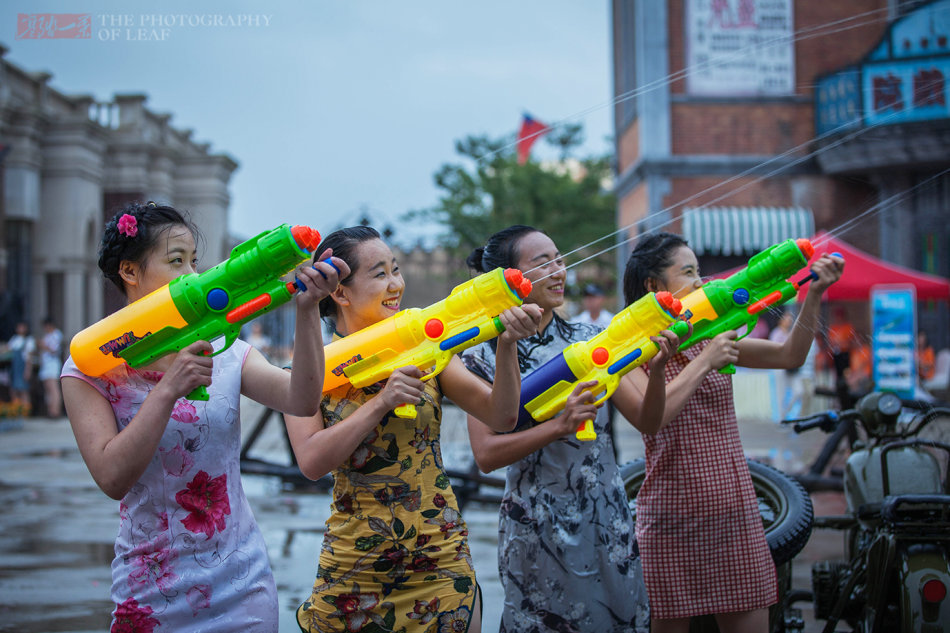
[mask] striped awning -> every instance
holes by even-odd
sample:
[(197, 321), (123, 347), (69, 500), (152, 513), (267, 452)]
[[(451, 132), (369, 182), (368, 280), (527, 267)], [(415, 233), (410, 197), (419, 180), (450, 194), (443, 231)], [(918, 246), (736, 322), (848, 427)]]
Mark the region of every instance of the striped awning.
[(704, 207), (700, 208), (686, 208), (683, 213), (683, 233), (696, 255), (751, 255), (779, 242), (792, 238), (810, 238), (814, 233), (814, 219), (811, 210), (801, 207)]

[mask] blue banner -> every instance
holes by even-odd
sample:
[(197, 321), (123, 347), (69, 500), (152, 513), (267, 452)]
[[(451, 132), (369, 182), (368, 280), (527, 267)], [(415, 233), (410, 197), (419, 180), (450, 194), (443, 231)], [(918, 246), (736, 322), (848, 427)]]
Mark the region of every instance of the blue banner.
[(871, 287), (873, 377), (876, 389), (891, 391), (904, 398), (914, 398), (917, 377), (916, 356), (916, 301), (915, 290), (912, 285), (879, 285)]

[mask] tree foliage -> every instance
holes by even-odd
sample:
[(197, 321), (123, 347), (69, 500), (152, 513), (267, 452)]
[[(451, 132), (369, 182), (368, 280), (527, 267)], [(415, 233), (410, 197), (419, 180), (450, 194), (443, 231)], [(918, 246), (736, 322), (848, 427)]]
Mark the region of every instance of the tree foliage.
[[(615, 197), (604, 188), (611, 173), (610, 156), (575, 159), (570, 155), (583, 140), (581, 125), (562, 126), (546, 135), (545, 140), (559, 149), (560, 161), (551, 165), (530, 160), (520, 165), (510, 138), (493, 139), (486, 136), (470, 136), (456, 142), (456, 151), (467, 163), (444, 164), (433, 176), (441, 193), (439, 203), (428, 209), (408, 214), (407, 219), (437, 221), (447, 230), (442, 243), (462, 256), (484, 243), (491, 234), (513, 224), (531, 225), (545, 231), (564, 254), (615, 231)], [(596, 265), (602, 272), (599, 277), (613, 275), (612, 252), (596, 258)], [(589, 252), (594, 252), (609, 247), (613, 242), (608, 239), (597, 243)], [(569, 264), (582, 258), (579, 254), (568, 259)]]

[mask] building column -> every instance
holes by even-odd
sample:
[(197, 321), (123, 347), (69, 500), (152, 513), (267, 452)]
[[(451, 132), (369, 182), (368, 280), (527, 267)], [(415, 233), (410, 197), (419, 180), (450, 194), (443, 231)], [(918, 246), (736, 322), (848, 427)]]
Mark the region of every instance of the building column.
[[(34, 253), (35, 279), (45, 287), (34, 302), (40, 316), (52, 316), (66, 336), (70, 337), (88, 325), (87, 319), (90, 314), (83, 278), (95, 262), (96, 252), (88, 250), (88, 245), (97, 240), (101, 224), (103, 161), (105, 149), (105, 131), (87, 117), (88, 105), (83, 97), (75, 115), (62, 118), (51, 124), (43, 140), (44, 165), (42, 175), (40, 220), (36, 228), (43, 233), (43, 251)], [(47, 281), (54, 282), (47, 288)]]
[(215, 265), (227, 257), (231, 247), (227, 223), (230, 200), (228, 185), (232, 172), (237, 168), (237, 163), (227, 155), (212, 155), (204, 154), (180, 159), (175, 174), (175, 196), (174, 203), (177, 207), (189, 211), (193, 219), (205, 238), (205, 252), (200, 255), (203, 261), (202, 268)]

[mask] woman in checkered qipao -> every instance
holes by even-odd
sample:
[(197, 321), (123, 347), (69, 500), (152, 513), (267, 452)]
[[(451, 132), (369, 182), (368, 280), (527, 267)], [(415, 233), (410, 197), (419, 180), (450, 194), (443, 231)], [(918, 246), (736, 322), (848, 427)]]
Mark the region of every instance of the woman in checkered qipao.
[[(544, 422), (527, 424), (512, 433), (498, 434), (476, 419), (468, 417), (469, 434), (477, 463), (486, 472), (507, 466), (506, 485), (499, 516), (499, 575), (506, 594), (500, 630), (505, 633), (533, 633), (545, 631), (596, 631), (600, 633), (645, 633), (649, 628), (649, 613), (633, 531), (633, 523), (607, 423), (606, 409), (593, 407), (593, 395), (580, 389), (593, 387), (595, 383), (580, 383), (561, 414)], [(475, 250), (467, 263), (478, 272), (506, 266), (520, 268), (535, 284), (528, 298), (546, 310), (538, 334), (518, 342), (518, 354), (522, 377), (534, 371), (574, 342), (588, 340), (601, 330), (595, 325), (566, 323), (554, 310), (563, 304), (566, 270), (553, 240), (533, 227), (515, 225), (493, 235), (484, 248)], [(612, 398), (618, 410), (639, 429), (647, 430), (662, 419), (665, 385), (662, 380), (649, 381), (639, 370), (626, 375)], [(489, 341), (466, 352), (462, 358), (471, 370), (492, 382), (503, 379), (496, 369), (496, 347)], [(662, 349), (650, 362), (661, 370), (679, 342), (672, 333), (654, 338)], [(652, 397), (635, 408), (628, 405), (635, 372)], [(579, 423), (592, 418), (598, 438), (586, 443), (574, 437)]]
[[(804, 363), (817, 325), (821, 293), (841, 276), (843, 261), (824, 255), (811, 266), (819, 278), (812, 282), (793, 330), (784, 343), (748, 337), (736, 342), (736, 332), (727, 332), (675, 355), (666, 366), (667, 400), (663, 424), (656, 434), (645, 434), (647, 474), (638, 495), (636, 531), (650, 603), (653, 633), (688, 632), (690, 616), (715, 614), (721, 630), (756, 633), (768, 630), (768, 607), (777, 601), (777, 580), (740, 439), (734, 407), (731, 377), (716, 370), (730, 363), (756, 368), (794, 368)], [(667, 233), (648, 234), (639, 241), (625, 267), (624, 294), (628, 305), (648, 292), (667, 290), (680, 299), (703, 285), (696, 257), (682, 237)]]

